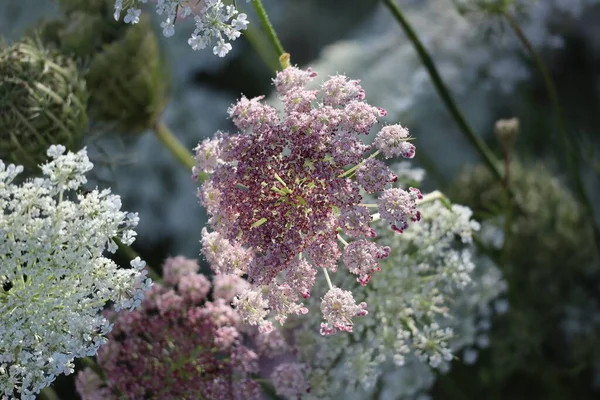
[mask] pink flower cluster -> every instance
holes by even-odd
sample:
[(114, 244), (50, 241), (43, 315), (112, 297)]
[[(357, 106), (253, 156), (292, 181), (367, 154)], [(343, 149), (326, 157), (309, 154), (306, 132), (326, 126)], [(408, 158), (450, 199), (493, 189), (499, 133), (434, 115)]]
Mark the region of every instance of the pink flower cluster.
[[(259, 354), (247, 346), (238, 315), (230, 306), (231, 299), (246, 288), (247, 283), (238, 276), (221, 275), (213, 284), (203, 275), (197, 273), (199, 267), (196, 261), (177, 257), (166, 260), (163, 269), (164, 282), (154, 284), (137, 310), (119, 316), (108, 338), (108, 344), (101, 348), (97, 356), (97, 362), (106, 375), (106, 382), (101, 382), (89, 369), (81, 372), (77, 380), (77, 390), (84, 400), (101, 398), (110, 400), (119, 398), (115, 393), (120, 393), (130, 399), (167, 399), (184, 398), (229, 399), (261, 399), (261, 387), (251, 376), (259, 372)], [(212, 287), (212, 300), (208, 299)]]
[[(242, 319), (266, 332), (273, 328), (267, 317), (271, 311), (282, 324), (290, 314), (300, 315), (308, 312), (301, 299), (309, 297), (315, 279), (316, 267), (335, 272), (342, 256), (350, 272), (357, 275), (358, 281), (365, 285), (378, 269), (378, 261), (389, 254), (389, 249), (380, 248), (366, 241), (376, 235), (370, 224), (373, 218), (368, 207), (379, 208), (379, 214), (399, 232), (421, 217), (416, 208), (417, 191), (390, 187), (398, 179), (385, 164), (374, 158), (380, 153), (386, 158), (398, 155), (410, 158), (414, 157), (414, 146), (408, 142), (408, 131), (399, 125), (385, 126), (374, 141), (377, 152), (364, 159), (364, 153), (372, 149), (360, 140), (361, 135), (367, 135), (386, 112), (365, 102), (365, 93), (357, 81), (338, 75), (326, 80), (317, 91), (304, 87), (317, 76), (313, 71), (289, 67), (277, 74), (274, 82), (277, 93), (283, 104), (283, 114), (262, 101), (262, 97), (250, 99), (243, 97), (229, 109), (229, 115), (241, 133), (235, 134), (218, 133), (214, 139), (202, 141), (196, 149), (196, 167), (193, 175), (210, 174), (199, 190), (200, 203), (208, 210), (212, 232), (203, 231), (203, 253), (216, 273), (246, 274), (252, 287), (233, 300)], [(339, 305), (352, 303), (338, 327), (348, 331), (352, 324), (345, 316), (366, 314), (366, 305), (360, 307), (347, 299)], [(362, 205), (361, 190), (371, 193), (381, 193), (379, 205)], [(338, 242), (347, 245), (341, 234), (361, 240), (341, 251)]]

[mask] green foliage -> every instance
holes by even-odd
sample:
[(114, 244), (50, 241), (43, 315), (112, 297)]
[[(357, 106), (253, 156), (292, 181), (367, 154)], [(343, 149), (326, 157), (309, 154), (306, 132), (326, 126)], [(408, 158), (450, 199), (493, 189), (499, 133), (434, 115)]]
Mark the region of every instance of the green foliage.
[[(542, 398), (559, 398), (566, 386), (589, 388), (590, 382), (568, 371), (584, 369), (589, 366), (593, 352), (599, 351), (597, 342), (584, 335), (568, 341), (562, 328), (566, 318), (566, 306), (579, 296), (594, 302), (597, 296), (593, 282), (599, 278), (595, 260), (596, 255), (591, 222), (588, 215), (563, 184), (541, 165), (526, 166), (512, 162), (510, 186), (521, 209), (509, 208), (504, 190), (484, 167), (478, 167), (464, 172), (455, 183), (452, 192), (453, 200), (471, 207), (484, 224), (496, 224), (504, 233), (505, 242), (502, 249), (491, 250), (497, 257), (509, 286), (508, 298), (510, 303), (509, 312), (493, 324), (489, 353), (477, 366), (480, 375), (473, 386), (473, 377), (457, 377), (462, 373), (459, 368), (456, 379), (469, 379), (470, 388), (479, 394), (490, 391), (497, 394), (510, 392), (516, 398), (525, 398), (527, 393), (536, 392)], [(514, 385), (518, 380), (529, 380), (530, 385)]]

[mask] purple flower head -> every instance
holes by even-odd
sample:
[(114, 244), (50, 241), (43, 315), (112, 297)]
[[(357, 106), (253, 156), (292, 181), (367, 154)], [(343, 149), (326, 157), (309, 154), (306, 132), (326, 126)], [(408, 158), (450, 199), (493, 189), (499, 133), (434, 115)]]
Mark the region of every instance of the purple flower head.
[(217, 298), (211, 302), (206, 300), (211, 286), (208, 279), (194, 271), (194, 261), (176, 257), (166, 261), (163, 269), (166, 277), (179, 277), (177, 282), (156, 283), (140, 308), (132, 312), (120, 314), (114, 322), (114, 328), (108, 337), (108, 344), (100, 349), (97, 362), (106, 375), (106, 383), (96, 380), (89, 370), (85, 370), (77, 377), (77, 389), (84, 399), (116, 399), (117, 392), (130, 399), (196, 398), (261, 399), (260, 387), (252, 377), (258, 372), (258, 355), (246, 346), (239, 316), (223, 298)]
[(199, 144), (194, 150), (195, 157), (194, 157), (196, 164), (193, 169), (192, 174), (193, 179), (197, 178), (199, 173), (212, 173), (220, 161), (220, 154), (221, 152), (220, 147), (222, 140), (221, 136), (218, 132), (213, 139), (206, 139)]
[(163, 268), (164, 282), (174, 287), (178, 283), (182, 276), (197, 273), (200, 267), (197, 261), (185, 258), (186, 257), (176, 256), (178, 257), (167, 258), (163, 264)]
[(278, 395), (283, 396), (288, 399), (299, 399), (310, 390), (305, 378), (305, 372), (306, 366), (295, 363), (281, 363), (273, 371), (271, 375), (271, 380)]
[(321, 304), (321, 310), (326, 323), (321, 325), (321, 334), (328, 335), (332, 334), (339, 330), (347, 332), (352, 332), (352, 319), (356, 316), (363, 316), (368, 314), (366, 309), (367, 304), (363, 302), (357, 305), (351, 292), (333, 286), (325, 295)]
[(356, 180), (367, 192), (372, 193), (383, 191), (388, 184), (392, 182), (396, 182), (398, 178), (383, 162), (375, 159), (368, 159), (356, 170)]
[(221, 298), (228, 302), (231, 302), (235, 296), (240, 294), (250, 287), (247, 281), (236, 275), (226, 274), (220, 274), (215, 276), (213, 281), (214, 287), (213, 292), (213, 296), (217, 298)]
[(368, 237), (372, 238), (376, 236), (376, 233), (374, 229), (370, 227), (371, 215), (366, 207), (362, 206), (356, 206), (351, 208), (343, 208), (340, 213), (340, 226), (344, 233), (351, 237)]
[(359, 240), (351, 243), (345, 247), (343, 256), (344, 262), (350, 272), (358, 276), (357, 281), (363, 286), (368, 283), (373, 273), (381, 271), (379, 264), (379, 260), (386, 258), (390, 252), (390, 247), (380, 247), (373, 243), (365, 240)]
[(418, 212), (416, 201), (423, 198), (419, 190), (411, 187), (408, 191), (400, 188), (392, 188), (384, 191), (378, 199), (378, 206), (381, 217), (385, 220), (389, 222), (394, 230), (401, 233), (408, 228), (410, 222), (418, 222), (421, 218), (420, 210)]
[(409, 130), (398, 124), (396, 125), (391, 125), (383, 127), (377, 135), (374, 142), (375, 147), (383, 154), (385, 158), (397, 157), (399, 155), (405, 158), (413, 158), (415, 155), (415, 146), (408, 142), (409, 138)]
[[(385, 200), (385, 189), (397, 179), (386, 166), (372, 157), (362, 164), (364, 153), (371, 149), (359, 139), (371, 131), (386, 111), (365, 102), (366, 95), (359, 82), (341, 75), (330, 77), (316, 90), (309, 90), (304, 87), (317, 76), (313, 71), (289, 67), (277, 74), (274, 83), (277, 94), (284, 106), (282, 113), (263, 102), (263, 96), (250, 99), (243, 97), (229, 108), (229, 114), (239, 133), (224, 135), (217, 133), (216, 142), (205, 141), (196, 149), (201, 158), (203, 171), (212, 171), (209, 180), (203, 183), (199, 193), (200, 202), (207, 208), (211, 231), (202, 230), (202, 251), (215, 273), (246, 275), (253, 286), (232, 299), (243, 321), (267, 332), (273, 328), (267, 316), (271, 311), (282, 324), (289, 314), (303, 314), (307, 311), (300, 298), (309, 298), (315, 279), (315, 267), (335, 272), (342, 254), (338, 240), (345, 244), (340, 231), (351, 237), (373, 238), (375, 233), (370, 224), (372, 218), (367, 207), (362, 205), (361, 187), (371, 193), (382, 192)], [(385, 209), (398, 218), (393, 222), (404, 227), (402, 215), (410, 220), (414, 215), (403, 215), (391, 205)], [(367, 281), (375, 267), (369, 265), (356, 269), (360, 279)], [(334, 330), (351, 330), (351, 321), (331, 323)], [(357, 307), (352, 317), (367, 311)], [(386, 155), (388, 150), (379, 149)]]

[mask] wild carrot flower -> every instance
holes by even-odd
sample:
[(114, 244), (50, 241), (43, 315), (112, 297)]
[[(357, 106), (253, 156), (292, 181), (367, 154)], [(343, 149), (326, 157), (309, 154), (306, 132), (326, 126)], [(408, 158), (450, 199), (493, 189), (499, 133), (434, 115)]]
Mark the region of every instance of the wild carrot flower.
[(139, 306), (151, 282), (145, 275), (145, 263), (138, 258), (131, 262), (131, 269), (119, 269), (114, 262), (103, 256), (105, 251), (114, 252), (117, 247), (112, 238), (118, 238), (130, 245), (135, 239), (134, 228), (138, 221), (137, 214), (122, 212), (120, 198), (107, 190), (82, 193), (81, 188), (86, 182), (85, 173), (93, 168), (84, 149), (76, 153), (66, 152), (64, 146), (51, 146), (47, 153), (51, 160), (41, 166), (43, 177), (15, 184), (22, 167), (0, 163), (0, 295), (0, 398), (11, 398), (17, 394), (23, 399), (35, 399), (35, 394), (48, 385), (59, 375), (74, 372), (73, 358), (94, 355), (105, 342), (112, 325), (99, 313), (108, 301), (113, 302), (115, 310), (132, 309)]
[[(251, 99), (243, 97), (229, 108), (229, 115), (241, 133), (229, 134), (218, 132), (214, 139), (205, 141), (197, 147), (195, 176), (202, 172), (211, 174), (200, 190), (200, 202), (207, 208), (213, 232), (203, 231), (202, 252), (216, 272), (246, 274), (254, 287), (234, 301), (241, 316), (247, 322), (267, 330), (273, 327), (264, 320), (270, 312), (274, 312), (276, 321), (283, 322), (288, 314), (304, 314), (307, 310), (294, 293), (306, 298), (310, 295), (317, 267), (335, 272), (342, 254), (338, 241), (347, 246), (340, 234), (356, 237), (373, 238), (376, 232), (370, 227), (372, 217), (368, 208), (378, 206), (362, 204), (361, 189), (374, 193), (383, 192), (379, 205), (381, 215), (400, 231), (420, 218), (415, 204), (421, 193), (414, 189), (389, 188), (397, 178), (384, 163), (375, 159), (377, 152), (364, 161), (363, 154), (371, 148), (360, 141), (360, 137), (369, 133), (386, 111), (365, 102), (365, 93), (358, 82), (341, 75), (332, 77), (322, 84), (320, 90), (309, 90), (304, 87), (317, 76), (313, 71), (290, 67), (277, 74), (273, 84), (284, 106), (284, 114), (262, 102), (263, 96)], [(325, 317), (336, 329), (350, 330), (353, 316), (366, 314), (364, 306), (339, 318)], [(395, 135), (393, 139), (381, 140), (381, 151), (388, 155), (394, 153), (390, 148), (409, 138), (405, 129), (402, 135)], [(367, 267), (351, 267), (364, 284), (378, 268), (372, 263)], [(346, 302), (354, 304), (351, 293), (342, 291)], [(377, 249), (377, 257), (384, 258), (389, 252)], [(384, 128), (377, 137), (389, 135), (389, 129)], [(328, 296), (339, 292), (332, 287)]]
[[(164, 36), (169, 37), (175, 34), (175, 20), (194, 15), (195, 28), (187, 43), (195, 50), (203, 49), (213, 44), (213, 54), (223, 57), (233, 48), (230, 42), (241, 36), (241, 31), (247, 28), (248, 23), (246, 14), (238, 12), (234, 5), (228, 5), (220, 0), (204, 0), (200, 1), (182, 0), (158, 0), (156, 6), (156, 14), (166, 16), (161, 25)], [(116, 0), (114, 16), (118, 21), (124, 6), (128, 6), (124, 22), (134, 24), (138, 23), (141, 10), (137, 6), (149, 2), (146, 0)]]
[[(318, 398), (326, 397), (332, 393), (345, 398), (373, 398), (379, 380), (384, 393), (392, 397), (412, 398), (429, 389), (435, 382), (434, 368), (445, 372), (449, 367), (449, 361), (463, 349), (473, 352), (473, 348), (484, 344), (492, 310), (492, 302), (506, 287), (497, 268), (490, 262), (475, 256), (472, 236), (479, 226), (471, 219), (472, 213), (467, 207), (452, 205), (430, 193), (419, 203), (423, 213), (422, 221), (401, 235), (389, 231), (377, 237), (376, 243), (360, 240), (350, 243), (344, 250), (344, 262), (350, 269), (332, 276), (333, 285), (348, 284), (352, 276), (348, 272), (359, 275), (375, 268), (382, 268), (378, 276), (362, 290), (356, 292), (356, 302), (338, 288), (329, 291), (322, 301), (323, 313), (329, 321), (342, 322), (361, 308), (356, 303), (364, 301), (369, 304), (369, 318), (357, 320), (348, 335), (339, 335), (326, 339), (307, 328), (320, 326), (324, 333), (330, 333), (332, 326), (321, 322), (319, 318), (313, 317), (294, 326), (294, 320), (285, 329), (299, 347), (296, 361), (306, 362), (305, 377), (311, 388), (311, 394)], [(391, 248), (390, 256), (382, 260), (376, 257), (382, 243)], [(314, 306), (318, 301), (308, 300), (308, 307)], [(321, 283), (316, 285), (315, 290), (322, 289), (325, 285)]]
[[(119, 316), (114, 322), (114, 329), (109, 336), (109, 342), (98, 354), (98, 363), (106, 375), (105, 387), (97, 387), (104, 392), (108, 389), (112, 394), (119, 392), (131, 399), (201, 398), (210, 399), (261, 399), (261, 389), (251, 375), (259, 372), (258, 367), (259, 354), (246, 345), (245, 334), (240, 328), (240, 318), (230, 306), (231, 290), (236, 294), (245, 287), (235, 282), (238, 277), (232, 276), (229, 290), (222, 290), (224, 283), (219, 283), (221, 289), (211, 291), (211, 283), (205, 276), (197, 273), (197, 262), (181, 257), (176, 257), (165, 261), (164, 272), (165, 284), (156, 283), (139, 309)], [(83, 371), (78, 379), (80, 389), (85, 389), (84, 382), (94, 382), (85, 378), (89, 372)], [(94, 398), (95, 390), (88, 390), (84, 393), (78, 389), (84, 400)]]

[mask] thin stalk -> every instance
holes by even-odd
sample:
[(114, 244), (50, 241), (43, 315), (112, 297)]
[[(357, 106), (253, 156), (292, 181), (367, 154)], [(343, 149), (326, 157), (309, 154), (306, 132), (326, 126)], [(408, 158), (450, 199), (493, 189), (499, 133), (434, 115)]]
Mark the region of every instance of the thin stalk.
[(267, 36), (276, 54), (280, 61), (281, 68), (286, 68), (285, 62), (283, 62), (282, 57), (285, 53), (285, 51), (280, 41), (274, 28), (271, 23), (264, 7), (261, 0), (252, 0), (252, 3), (257, 14), (261, 25)]
[(347, 170), (338, 176), (338, 178), (350, 177), (355, 171), (363, 165), (364, 165), (367, 160), (371, 159), (376, 157), (380, 152), (381, 151), (377, 150), (369, 156), (361, 161), (361, 162)]
[(322, 268), (323, 271), (329, 288), (331, 291), (333, 288), (333, 286), (327, 270), (325, 269), (327, 268)]
[(504, 186), (508, 189), (510, 185), (510, 154), (508, 150), (504, 150)]
[(40, 393), (40, 399), (45, 400), (61, 400), (60, 398), (54, 390), (50, 387), (45, 387)]
[(254, 49), (260, 58), (265, 64), (273, 73), (277, 72), (280, 68), (280, 64), (276, 59), (275, 55), (260, 33), (251, 23), (244, 32), (244, 37), (250, 44)]
[(434, 191), (429, 193), (425, 195), (424, 194), (422, 199), (416, 201), (417, 204), (421, 204), (431, 202), (440, 199), (440, 200), (445, 199), (446, 199), (446, 196), (441, 192), (437, 190)]
[[(121, 242), (117, 237), (113, 238), (113, 239), (117, 245), (119, 250), (127, 259), (132, 260), (139, 256), (135, 250)], [(155, 282), (159, 282), (163, 280), (158, 273), (154, 269), (148, 265), (146, 265), (148, 273), (148, 276)]]
[(339, 234), (337, 234), (337, 238), (344, 246), (344, 247), (348, 246), (348, 242), (344, 240), (342, 236)]
[(194, 158), (191, 152), (185, 148), (164, 122), (158, 121), (153, 127), (157, 137), (158, 137), (166, 148), (187, 168), (191, 171), (195, 164)]
[(580, 156), (578, 147), (573, 145), (573, 141), (569, 137), (568, 129), (562, 108), (560, 102), (556, 86), (541, 56), (535, 49), (527, 37), (518, 24), (510, 14), (504, 12), (504, 16), (511, 28), (526, 50), (529, 54), (542, 77), (554, 114), (560, 133), (569, 172), (574, 183), (576, 193), (580, 201), (590, 215), (593, 225), (595, 240), (598, 251), (600, 251), (600, 230), (595, 222), (594, 209), (586, 191), (579, 167), (579, 162)]
[(483, 160), (485, 164), (499, 182), (503, 184), (503, 176), (496, 162), (496, 159), (491, 150), (481, 138), (475, 134), (458, 107), (449, 90), (440, 75), (434, 63), (432, 58), (418, 37), (415, 31), (402, 12), (399, 6), (392, 0), (383, 0), (383, 2), (389, 9), (404, 31), (409, 40), (411, 41), (417, 53), (430, 76), (438, 94), (459, 127), (477, 151)]

